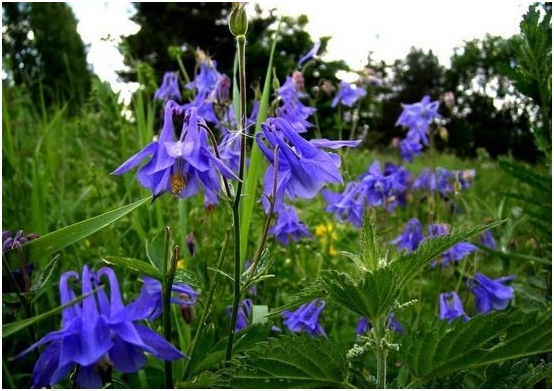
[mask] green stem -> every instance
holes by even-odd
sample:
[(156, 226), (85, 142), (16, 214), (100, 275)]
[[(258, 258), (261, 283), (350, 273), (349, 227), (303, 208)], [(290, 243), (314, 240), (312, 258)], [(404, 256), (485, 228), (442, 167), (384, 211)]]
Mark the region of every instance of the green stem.
[[(217, 280), (218, 274), (216, 273), (212, 282), (211, 283), (210, 288), (206, 302), (204, 306), (200, 321), (199, 327), (197, 329), (190, 348), (189, 355), (188, 353), (189, 358), (186, 362), (184, 370), (184, 379), (188, 375), (191, 359), (194, 355), (197, 345), (199, 339), (204, 329), (206, 320), (210, 311), (211, 305), (217, 284)], [(225, 237), (218, 261), (216, 269), (220, 270), (223, 263), (228, 245), (230, 231), (228, 228), (226, 231)]]
[[(171, 318), (170, 305), (171, 291), (175, 274), (177, 261), (179, 256), (179, 248), (177, 245), (174, 250), (170, 260), (169, 257), (169, 243), (170, 231), (169, 226), (165, 228), (166, 233), (164, 241), (164, 255), (162, 265), (162, 274), (164, 278), (162, 282), (163, 298), (163, 318), (162, 316), (164, 338), (169, 342), (171, 339)], [(165, 385), (166, 388), (173, 388), (173, 382), (172, 365), (171, 361), (166, 360), (164, 363)], [(167, 264), (169, 259), (170, 262), (169, 269)]]
[(386, 370), (387, 362), (386, 362), (388, 350), (385, 340), (386, 336), (386, 330), (387, 316), (383, 319), (379, 319), (376, 323), (373, 331), (375, 340), (376, 372), (377, 384), (376, 388), (381, 389), (386, 389)]
[(237, 316), (241, 293), (240, 289), (241, 261), (240, 221), (239, 217), (240, 211), (240, 206), (246, 154), (246, 135), (245, 131), (246, 127), (246, 78), (245, 55), (245, 48), (246, 38), (243, 34), (236, 37), (238, 56), (239, 85), (240, 101), (240, 111), (241, 149), (239, 165), (239, 180), (233, 206), (234, 242), (234, 286), (232, 310), (225, 357), (226, 365), (228, 367), (232, 354)]

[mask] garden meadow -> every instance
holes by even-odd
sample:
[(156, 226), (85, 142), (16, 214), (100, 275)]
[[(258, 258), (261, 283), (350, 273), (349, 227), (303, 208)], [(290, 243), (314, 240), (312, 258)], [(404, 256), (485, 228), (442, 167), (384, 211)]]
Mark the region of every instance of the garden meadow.
[[(551, 20), (532, 6), (522, 18), (523, 47), (508, 75), (518, 93), (537, 101), (533, 140), (542, 158), (533, 166), (505, 156), (492, 160), (485, 152), (469, 160), (438, 151), (436, 143), (448, 143), (448, 122), (443, 113), (456, 111), (456, 93), (444, 91), (441, 95), (403, 103), (395, 126), (403, 132), (387, 149), (368, 149), (358, 123), (362, 103), (379, 81), (360, 71), (358, 81), (318, 84), (328, 92), (335, 130), (323, 132), (313, 98), (314, 88), (304, 79), (318, 59), (319, 41), (307, 53), (298, 53), (296, 65), (282, 81), (274, 75), (275, 38), (264, 78), (252, 94), (248, 84), (248, 20), (243, 3), (235, 3), (227, 21), (236, 51), (234, 75), (219, 72), (216, 58), (197, 48), (195, 74), (188, 75), (177, 53), (176, 72), (168, 70), (155, 88), (141, 88), (126, 109), (107, 84), (94, 79), (91, 95), (76, 117), (63, 105), (52, 111), (22, 87), (3, 88), (2, 147), (3, 177), (3, 387), (18, 388), (551, 388)], [(139, 81), (145, 81), (148, 73), (138, 66)]]

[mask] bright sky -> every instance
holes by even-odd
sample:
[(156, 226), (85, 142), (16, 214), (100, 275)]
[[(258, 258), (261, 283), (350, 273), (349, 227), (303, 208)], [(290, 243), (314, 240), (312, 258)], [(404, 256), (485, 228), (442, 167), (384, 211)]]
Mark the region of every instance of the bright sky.
[[(314, 40), (321, 36), (332, 36), (325, 59), (344, 59), (353, 69), (361, 69), (369, 51), (373, 51), (373, 59), (390, 61), (405, 58), (412, 46), (426, 50), (432, 50), (442, 64), (448, 66), (454, 47), (463, 46), (464, 42), (477, 38), (484, 38), (486, 33), (507, 38), (519, 32), (519, 23), (529, 3), (515, 2), (510, 0), (418, 1), (371, 1), (363, 0), (297, 1), (262, 1), (263, 8), (276, 8), (282, 14), (292, 16), (307, 14), (310, 21), (306, 28)], [(87, 58), (99, 76), (116, 87), (116, 70), (123, 67), (122, 59), (115, 47), (118, 36), (136, 33), (138, 27), (128, 20), (132, 12), (131, 3), (112, 1), (108, 2), (69, 2), (79, 22), (78, 30), (86, 44), (90, 45)]]

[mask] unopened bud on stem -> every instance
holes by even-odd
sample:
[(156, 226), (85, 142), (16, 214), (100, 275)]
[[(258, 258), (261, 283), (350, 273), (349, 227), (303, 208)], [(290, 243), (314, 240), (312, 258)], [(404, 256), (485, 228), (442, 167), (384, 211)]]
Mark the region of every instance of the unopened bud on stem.
[(234, 36), (245, 36), (248, 29), (248, 21), (247, 16), (245, 10), (246, 3), (233, 3), (233, 8), (229, 17), (229, 28), (231, 32)]

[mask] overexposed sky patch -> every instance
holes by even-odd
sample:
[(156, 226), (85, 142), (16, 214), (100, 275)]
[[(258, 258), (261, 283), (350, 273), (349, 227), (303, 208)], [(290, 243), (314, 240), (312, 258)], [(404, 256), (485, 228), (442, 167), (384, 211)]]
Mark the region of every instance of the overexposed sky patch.
[[(276, 8), (280, 14), (292, 16), (307, 14), (310, 21), (306, 28), (314, 40), (322, 36), (332, 36), (325, 59), (344, 59), (353, 69), (359, 69), (364, 65), (369, 51), (373, 51), (373, 60), (391, 62), (396, 59), (405, 58), (412, 46), (426, 50), (432, 50), (442, 64), (448, 66), (454, 47), (463, 45), (465, 41), (484, 37), (487, 33), (507, 38), (519, 32), (519, 23), (529, 3), (515, 2), (509, 0), (423, 1), (362, 1), (358, 0), (322, 1), (298, 1), (262, 1), (262, 8)], [(127, 2), (69, 2), (79, 22), (78, 30), (88, 47), (88, 59), (95, 73), (115, 87), (117, 83), (116, 70), (123, 68), (123, 61), (117, 49), (118, 37), (135, 33), (138, 27), (128, 19), (132, 12), (132, 5)]]

